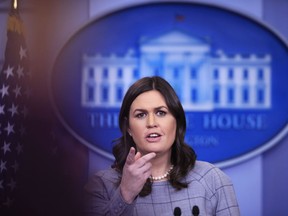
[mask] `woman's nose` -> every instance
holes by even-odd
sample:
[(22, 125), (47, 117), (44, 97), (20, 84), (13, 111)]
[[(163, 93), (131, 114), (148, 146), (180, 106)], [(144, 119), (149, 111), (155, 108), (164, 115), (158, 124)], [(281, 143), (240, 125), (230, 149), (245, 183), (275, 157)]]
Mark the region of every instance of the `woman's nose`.
[(156, 120), (154, 115), (150, 114), (152, 115), (148, 115), (147, 122), (147, 127), (149, 128), (158, 126), (157, 125)]

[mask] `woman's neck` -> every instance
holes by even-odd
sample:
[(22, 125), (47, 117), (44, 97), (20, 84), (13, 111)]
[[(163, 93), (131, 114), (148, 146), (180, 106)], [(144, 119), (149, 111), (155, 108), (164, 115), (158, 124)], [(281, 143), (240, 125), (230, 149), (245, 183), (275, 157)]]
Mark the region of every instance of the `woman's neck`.
[(161, 154), (157, 155), (156, 156), (151, 162), (152, 162), (152, 176), (154, 177), (158, 177), (163, 175), (170, 169), (171, 165), (171, 154), (159, 155)]

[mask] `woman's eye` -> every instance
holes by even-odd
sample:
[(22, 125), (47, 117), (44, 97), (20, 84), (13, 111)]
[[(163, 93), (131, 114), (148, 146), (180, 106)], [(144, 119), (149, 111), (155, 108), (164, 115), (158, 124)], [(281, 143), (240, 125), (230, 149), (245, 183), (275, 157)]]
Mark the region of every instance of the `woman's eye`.
[(165, 116), (166, 114), (166, 112), (164, 111), (159, 110), (159, 112), (158, 110), (156, 114), (159, 116)]
[(137, 119), (138, 118), (144, 118), (146, 114), (144, 113), (139, 113), (135, 115)]

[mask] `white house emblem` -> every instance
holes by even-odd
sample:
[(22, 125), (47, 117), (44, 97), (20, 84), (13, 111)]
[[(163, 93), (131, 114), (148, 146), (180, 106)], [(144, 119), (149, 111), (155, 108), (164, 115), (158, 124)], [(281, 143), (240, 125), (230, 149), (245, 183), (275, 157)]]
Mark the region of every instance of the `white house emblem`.
[(101, 154), (111, 158), (112, 141), (120, 136), (118, 128), (118, 112), (125, 93), (131, 84), (141, 77), (157, 75), (163, 77), (174, 87), (185, 109), (187, 122), (186, 142), (196, 150), (198, 158), (225, 166), (240, 161), (260, 153), (274, 145), (287, 132), (288, 104), (288, 86), (285, 82), (288, 78), (287, 45), (277, 34), (260, 22), (227, 10), (212, 6), (190, 3), (155, 3), (132, 7), (112, 13), (97, 19), (86, 26), (69, 41), (58, 56), (51, 78), (52, 91), (56, 108), (61, 120), (71, 133), (87, 146)]

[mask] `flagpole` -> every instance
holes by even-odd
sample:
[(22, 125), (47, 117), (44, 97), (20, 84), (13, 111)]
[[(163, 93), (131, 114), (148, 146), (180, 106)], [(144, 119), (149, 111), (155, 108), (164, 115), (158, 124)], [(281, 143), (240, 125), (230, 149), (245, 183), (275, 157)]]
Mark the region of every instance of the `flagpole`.
[(13, 14), (14, 13), (16, 12), (17, 14), (19, 6), (18, 0), (11, 0), (11, 5), (10, 10)]
[(17, 0), (12, 0), (13, 2), (13, 7), (16, 11), (18, 7), (18, 3)]

